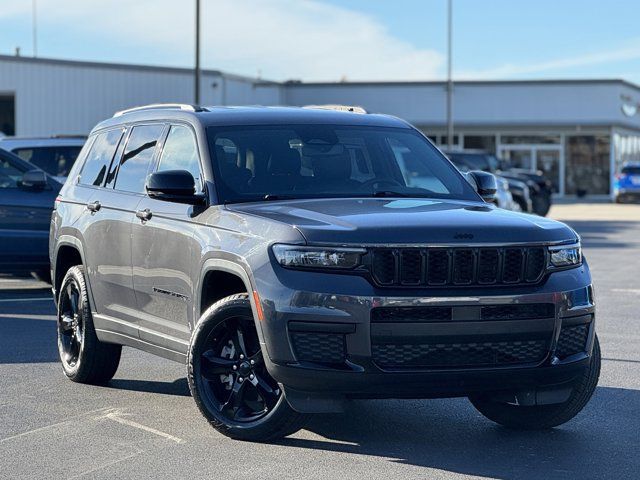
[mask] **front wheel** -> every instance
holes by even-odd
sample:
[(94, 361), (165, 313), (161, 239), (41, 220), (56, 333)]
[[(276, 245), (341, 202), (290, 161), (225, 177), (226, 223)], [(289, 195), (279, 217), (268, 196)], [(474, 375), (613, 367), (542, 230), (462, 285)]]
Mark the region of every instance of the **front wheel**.
[(231, 438), (253, 441), (269, 441), (286, 436), (302, 428), (306, 416), (294, 411), (289, 405), (280, 386), (269, 374), (266, 368), (247, 293), (224, 298), (210, 307), (202, 316), (192, 335), (188, 358), (188, 382), (193, 397), (201, 412), (215, 429)]
[(558, 426), (567, 422), (577, 415), (589, 401), (597, 385), (601, 366), (601, 353), (598, 338), (596, 337), (589, 367), (577, 381), (569, 398), (566, 402), (559, 404), (531, 406), (524, 406), (494, 401), (481, 396), (475, 397), (470, 397), (470, 401), (479, 412), (492, 421), (510, 428), (528, 430), (548, 429)]

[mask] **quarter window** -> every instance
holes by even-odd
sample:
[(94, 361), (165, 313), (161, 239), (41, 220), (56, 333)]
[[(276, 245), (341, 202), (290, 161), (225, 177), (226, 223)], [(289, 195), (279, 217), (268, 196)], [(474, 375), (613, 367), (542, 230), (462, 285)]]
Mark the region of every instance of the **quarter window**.
[(0, 158), (0, 189), (14, 188), (18, 188), (18, 183), (22, 176), (23, 172), (17, 168), (11, 163), (7, 160), (3, 158)]
[(98, 134), (88, 154), (80, 175), (79, 184), (99, 186), (103, 184), (107, 171), (122, 136), (122, 129), (116, 129)]
[(142, 193), (154, 154), (157, 143), (164, 129), (164, 125), (158, 124), (156, 125), (144, 125), (134, 127), (130, 135), (118, 170), (115, 187), (116, 189), (129, 192)]
[(197, 191), (201, 191), (202, 185), (198, 153), (196, 140), (190, 128), (182, 125), (172, 125), (165, 141), (158, 168), (158, 171), (175, 170), (185, 170), (190, 172), (194, 178)]

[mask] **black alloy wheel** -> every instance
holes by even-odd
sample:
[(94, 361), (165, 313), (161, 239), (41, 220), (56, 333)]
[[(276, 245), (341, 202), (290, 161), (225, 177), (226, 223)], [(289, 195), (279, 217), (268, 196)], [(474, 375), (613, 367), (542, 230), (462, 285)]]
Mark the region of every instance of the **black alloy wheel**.
[(121, 358), (121, 345), (106, 343), (99, 340), (97, 336), (93, 321), (84, 269), (81, 265), (70, 267), (61, 283), (58, 299), (57, 324), (58, 349), (64, 373), (70, 380), (80, 383), (102, 384), (110, 380), (116, 372)]
[(242, 293), (223, 298), (208, 308), (201, 316), (192, 334), (187, 361), (187, 373), (190, 390), (198, 408), (211, 425), (222, 434), (235, 439), (250, 441), (271, 441), (291, 434), (303, 427), (308, 415), (293, 410), (287, 401), (283, 388), (268, 372), (266, 354), (262, 349), (248, 294)]
[(84, 335), (84, 327), (83, 310), (81, 304), (82, 299), (78, 284), (74, 279), (70, 279), (67, 283), (65, 287), (60, 293), (59, 301), (60, 305), (60, 313), (58, 321), (58, 333), (60, 341), (62, 360), (70, 367), (76, 367), (82, 347)]
[(205, 382), (205, 393), (221, 414), (231, 421), (243, 423), (258, 420), (268, 414), (276, 405), (281, 395), (280, 388), (267, 372), (252, 318), (244, 317), (233, 317), (225, 320), (209, 333), (206, 343), (208, 347), (200, 354), (200, 374)]

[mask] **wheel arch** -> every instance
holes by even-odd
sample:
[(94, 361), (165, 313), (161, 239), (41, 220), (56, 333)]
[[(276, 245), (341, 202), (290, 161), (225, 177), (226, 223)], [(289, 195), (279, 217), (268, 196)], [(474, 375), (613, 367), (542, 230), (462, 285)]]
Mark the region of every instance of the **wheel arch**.
[[(69, 268), (75, 265), (85, 265), (85, 257), (81, 242), (77, 238), (63, 234), (58, 240), (56, 246), (55, 255), (52, 264), (53, 269), (52, 286), (54, 293), (54, 300), (57, 304), (57, 297), (61, 283), (65, 275)], [(90, 294), (90, 287), (87, 281), (87, 286)]]
[[(198, 293), (194, 307), (197, 313), (194, 317), (194, 327), (200, 317), (205, 310), (216, 301), (236, 293), (247, 293), (251, 306), (254, 320), (259, 335), (262, 341), (262, 330), (260, 325), (258, 311), (263, 307), (255, 305), (257, 296), (250, 275), (242, 265), (238, 262), (220, 258), (210, 258), (204, 262), (200, 275)], [(224, 289), (214, 292), (210, 290), (214, 284), (210, 283), (215, 279), (228, 281)]]

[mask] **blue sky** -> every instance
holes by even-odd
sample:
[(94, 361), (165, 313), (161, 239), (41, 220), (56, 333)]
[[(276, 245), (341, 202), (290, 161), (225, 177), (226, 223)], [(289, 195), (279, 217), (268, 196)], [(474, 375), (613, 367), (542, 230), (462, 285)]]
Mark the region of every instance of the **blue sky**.
[[(306, 80), (427, 80), (444, 78), (446, 70), (446, 0), (203, 0), (203, 65), (209, 68), (279, 80), (294, 78)], [(640, 2), (636, 0), (536, 0), (454, 0), (454, 75), (458, 79), (621, 78), (640, 83)], [(178, 66), (191, 66), (193, 59), (192, 1), (186, 0), (38, 0), (38, 54), (45, 57)], [(11, 54), (19, 44), (24, 56), (32, 53), (31, 26), (31, 0), (0, 0), (0, 53)]]

